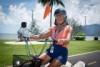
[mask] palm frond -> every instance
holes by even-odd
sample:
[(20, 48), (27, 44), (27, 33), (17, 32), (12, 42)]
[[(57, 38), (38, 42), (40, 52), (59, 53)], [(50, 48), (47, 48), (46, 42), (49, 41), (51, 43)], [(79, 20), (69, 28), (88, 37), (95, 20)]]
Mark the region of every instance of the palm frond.
[(65, 7), (64, 3), (60, 1), (59, 4), (63, 6), (64, 7)]
[(48, 2), (50, 2), (50, 0), (38, 0), (38, 2), (45, 6), (47, 3)]
[[(53, 4), (55, 5), (55, 4), (59, 5), (59, 4), (63, 6), (64, 7), (65, 7), (64, 3), (60, 0), (53, 0)], [(38, 2), (42, 4), (44, 7), (47, 3), (48, 2), (52, 1), (50, 0), (38, 0)]]

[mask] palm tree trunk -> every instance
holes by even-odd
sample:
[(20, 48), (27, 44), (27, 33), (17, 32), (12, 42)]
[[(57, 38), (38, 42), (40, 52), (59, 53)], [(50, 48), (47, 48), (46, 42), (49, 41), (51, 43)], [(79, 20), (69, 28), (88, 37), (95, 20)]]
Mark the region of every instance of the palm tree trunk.
[(51, 9), (50, 20), (50, 28), (52, 25), (52, 14), (53, 4), (53, 0), (50, 0)]
[(50, 18), (50, 27), (52, 27), (52, 7), (51, 5), (51, 9)]

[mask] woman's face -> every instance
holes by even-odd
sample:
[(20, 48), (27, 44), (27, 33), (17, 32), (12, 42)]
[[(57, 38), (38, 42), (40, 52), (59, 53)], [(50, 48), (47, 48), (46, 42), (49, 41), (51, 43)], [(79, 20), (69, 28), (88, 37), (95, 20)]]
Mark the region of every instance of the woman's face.
[(63, 23), (64, 21), (65, 16), (62, 14), (58, 14), (55, 19), (56, 19), (57, 24), (59, 25)]

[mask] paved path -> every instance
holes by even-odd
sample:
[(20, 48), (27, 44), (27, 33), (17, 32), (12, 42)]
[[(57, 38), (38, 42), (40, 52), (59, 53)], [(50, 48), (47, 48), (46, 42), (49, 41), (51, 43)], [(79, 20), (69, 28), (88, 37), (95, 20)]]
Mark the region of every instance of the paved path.
[(84, 61), (86, 65), (86, 67), (100, 67), (100, 51), (94, 51), (96, 52), (85, 53), (87, 54), (82, 54), (74, 56), (69, 57), (68, 61), (73, 64), (74, 64), (81, 60), (82, 61)]
[[(26, 44), (25, 41), (20, 42), (14, 41), (8, 41), (10, 42), (5, 42), (5, 44), (16, 45), (25, 45)], [(45, 42), (32, 41), (27, 42), (30, 44), (36, 44), (34, 45), (39, 44), (45, 44)], [(50, 42), (47, 42), (47, 44), (50, 44)]]

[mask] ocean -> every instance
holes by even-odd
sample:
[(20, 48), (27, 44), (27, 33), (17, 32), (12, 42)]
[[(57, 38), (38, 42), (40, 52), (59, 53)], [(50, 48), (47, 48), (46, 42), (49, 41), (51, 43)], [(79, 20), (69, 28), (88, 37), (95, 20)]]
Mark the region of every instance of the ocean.
[[(17, 34), (0, 34), (0, 39), (6, 39), (10, 40), (15, 39), (13, 40), (18, 40), (18, 38)], [(90, 40), (94, 40), (94, 38), (95, 36), (90, 36), (86, 36), (86, 41)], [(100, 40), (100, 36), (97, 36), (96, 37), (98, 37), (98, 40)]]
[(13, 40), (11, 39), (17, 40), (18, 39), (17, 34), (1, 34), (0, 32), (0, 39), (4, 39)]

